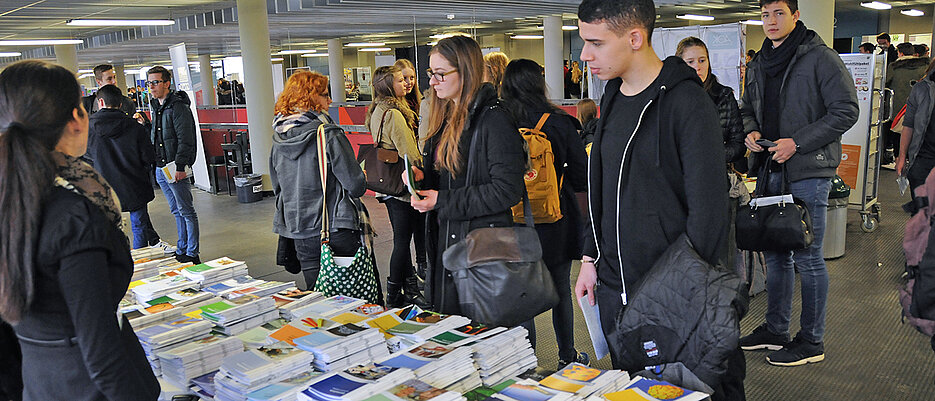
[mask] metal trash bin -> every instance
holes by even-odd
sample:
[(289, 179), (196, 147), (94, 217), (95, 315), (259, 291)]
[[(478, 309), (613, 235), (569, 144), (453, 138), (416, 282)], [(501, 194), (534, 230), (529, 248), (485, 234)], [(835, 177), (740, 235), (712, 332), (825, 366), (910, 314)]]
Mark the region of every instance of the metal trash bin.
[(233, 179), (236, 189), (238, 202), (243, 203), (252, 203), (261, 200), (263, 196), (262, 178), (262, 174), (247, 174), (234, 176)]
[(823, 244), (823, 255), (824, 259), (833, 259), (843, 256), (845, 252), (847, 215), (847, 210), (850, 193), (850, 189), (839, 176), (835, 176), (832, 180), (832, 187), (829, 195)]

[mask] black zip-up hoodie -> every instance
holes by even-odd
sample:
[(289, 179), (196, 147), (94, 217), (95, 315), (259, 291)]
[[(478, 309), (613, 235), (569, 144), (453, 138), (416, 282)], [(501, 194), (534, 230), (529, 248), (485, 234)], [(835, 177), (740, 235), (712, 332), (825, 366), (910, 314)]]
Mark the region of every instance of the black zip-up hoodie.
[(123, 211), (133, 211), (141, 208), (154, 199), (154, 193), (149, 177), (152, 170), (155, 156), (153, 147), (145, 128), (121, 110), (104, 108), (89, 117), (89, 139), (86, 157), (92, 160), (95, 168), (112, 186), (120, 201)]
[[(602, 139), (609, 135), (631, 135), (616, 128), (606, 126), (622, 82), (619, 78), (608, 82), (601, 104), (602, 118), (594, 138), (589, 164), (589, 209), (591, 217), (590, 234), (586, 240), (584, 255), (596, 258), (599, 282), (617, 291), (633, 289), (668, 247), (686, 231), (693, 246), (704, 259), (714, 265), (726, 250), (728, 219), (728, 188), (722, 132), (714, 103), (704, 90), (696, 73), (679, 58), (671, 57), (665, 60), (658, 80), (645, 91), (652, 91), (648, 104), (637, 106), (643, 110), (641, 120), (632, 136), (620, 168), (609, 171), (601, 171), (601, 155), (607, 152), (623, 153), (625, 149), (607, 149), (602, 146)], [(603, 224), (617, 224), (616, 238), (602, 238)], [(601, 216), (604, 202), (616, 203), (617, 216)], [(611, 174), (620, 185), (615, 188), (601, 188), (605, 174)], [(601, 248), (614, 241), (618, 251), (611, 255), (601, 253)], [(625, 280), (621, 282), (621, 269)]]

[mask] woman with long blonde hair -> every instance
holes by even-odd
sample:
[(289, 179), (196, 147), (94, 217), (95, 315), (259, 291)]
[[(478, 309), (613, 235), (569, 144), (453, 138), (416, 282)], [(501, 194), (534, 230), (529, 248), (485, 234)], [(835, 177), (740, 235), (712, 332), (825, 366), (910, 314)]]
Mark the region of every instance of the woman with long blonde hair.
[(417, 192), (422, 199), (411, 198), (410, 204), (421, 213), (430, 212), (427, 222), (430, 231), (427, 236), (430, 265), (426, 285), (426, 296), (436, 311), (452, 314), (460, 313), (457, 294), (451, 278), (446, 273), (441, 261), (444, 250), (463, 239), (470, 230), (482, 227), (508, 227), (513, 225), (511, 207), (521, 201), (525, 188), (524, 177), (526, 158), (523, 148), (524, 142), (508, 112), (499, 106), (496, 89), (490, 83), (484, 83), (484, 62), (480, 47), (473, 39), (462, 35), (441, 39), (430, 52), (430, 84), (434, 89), (428, 135), (423, 151), (424, 170), (416, 173), (422, 189)]

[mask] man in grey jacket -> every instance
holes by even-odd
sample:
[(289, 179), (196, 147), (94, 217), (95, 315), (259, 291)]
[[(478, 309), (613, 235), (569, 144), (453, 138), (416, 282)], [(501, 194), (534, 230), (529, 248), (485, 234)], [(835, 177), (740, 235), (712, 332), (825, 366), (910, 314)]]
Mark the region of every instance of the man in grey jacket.
[[(757, 58), (748, 65), (745, 88), (741, 106), (747, 146), (754, 153), (751, 171), (759, 171), (767, 163), (763, 176), (759, 177), (759, 185), (767, 185), (768, 194), (778, 194), (784, 178), (788, 183), (786, 192), (803, 201), (812, 219), (814, 241), (808, 248), (794, 252), (766, 252), (768, 297), (766, 322), (740, 341), (744, 350), (767, 349), (777, 351), (768, 355), (767, 362), (779, 366), (794, 366), (822, 361), (824, 357), (823, 341), (828, 284), (828, 276), (823, 257), (822, 244), (830, 182), (841, 159), (841, 136), (856, 122), (859, 112), (853, 80), (836, 52), (826, 46), (814, 31), (808, 30), (800, 20), (797, 0), (760, 0), (764, 32), (767, 37)], [(795, 277), (794, 265), (798, 267), (802, 284), (801, 330), (790, 343), (788, 336)], [(756, 143), (763, 138), (775, 144), (767, 149)]]

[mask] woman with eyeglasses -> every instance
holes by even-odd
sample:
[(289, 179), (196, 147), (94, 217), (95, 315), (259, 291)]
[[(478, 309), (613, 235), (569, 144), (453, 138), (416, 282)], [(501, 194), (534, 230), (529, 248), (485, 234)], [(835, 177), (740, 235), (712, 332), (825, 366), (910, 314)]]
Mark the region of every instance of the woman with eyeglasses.
[[(422, 213), (430, 212), (427, 222), (430, 231), (427, 237), (430, 263), (426, 286), (426, 294), (435, 311), (451, 314), (460, 314), (458, 298), (452, 279), (441, 263), (444, 250), (461, 240), (473, 229), (484, 227), (508, 227), (513, 225), (511, 207), (521, 201), (525, 190), (524, 177), (526, 161), (524, 143), (510, 115), (498, 104), (497, 93), (493, 85), (483, 82), (484, 62), (480, 47), (473, 39), (465, 36), (453, 36), (439, 41), (430, 52), (430, 84), (434, 89), (428, 138), (423, 149), (424, 172), (418, 170), (416, 177), (422, 188), (418, 193), (422, 199), (412, 198), (410, 204)], [(474, 167), (473, 171), (468, 171), (469, 160)], [(473, 153), (471, 141), (476, 141)]]
[[(365, 124), (372, 135), (375, 143), (381, 149), (396, 150), (401, 158), (406, 155), (413, 164), (421, 165), (422, 156), (418, 149), (416, 134), (417, 114), (411, 110), (406, 101), (407, 86), (405, 77), (401, 70), (395, 66), (380, 66), (374, 73), (372, 81), (374, 100), (368, 109)], [(422, 263), (425, 263), (424, 250), (424, 217), (409, 205), (410, 193), (400, 196), (377, 194), (378, 200), (386, 206), (393, 232), (393, 249), (390, 261), (390, 269), (386, 287), (386, 302), (389, 307), (401, 307), (405, 305), (414, 304), (422, 308), (429, 307), (420, 291), (412, 262), (410, 243), (416, 238), (416, 252), (422, 252)]]
[(23, 400), (157, 400), (161, 390), (128, 319), (115, 313), (128, 288), (133, 271), (128, 241), (124, 233), (119, 201), (108, 183), (91, 167), (78, 159), (86, 150), (88, 138), (88, 113), (81, 104), (80, 88), (73, 73), (60, 66), (38, 60), (26, 60), (7, 66), (0, 74), (0, 184), (0, 279), (0, 318), (12, 324), (22, 349)]
[[(334, 124), (327, 113), (331, 100), (327, 77), (316, 72), (296, 71), (288, 80), (275, 105), (273, 144), (270, 159), (270, 175), (276, 200), (276, 211), (273, 224), (274, 233), (294, 242), (295, 252), (308, 289), (314, 288), (320, 270), (322, 213), (323, 195), (318, 163), (317, 140), (317, 128), (323, 124)], [(363, 208), (359, 198), (366, 192), (364, 175), (346, 136), (333, 130), (326, 130), (325, 144), (329, 165), (325, 197), (329, 212), (329, 243), (335, 256), (353, 257), (361, 245), (361, 224), (358, 212)]]

